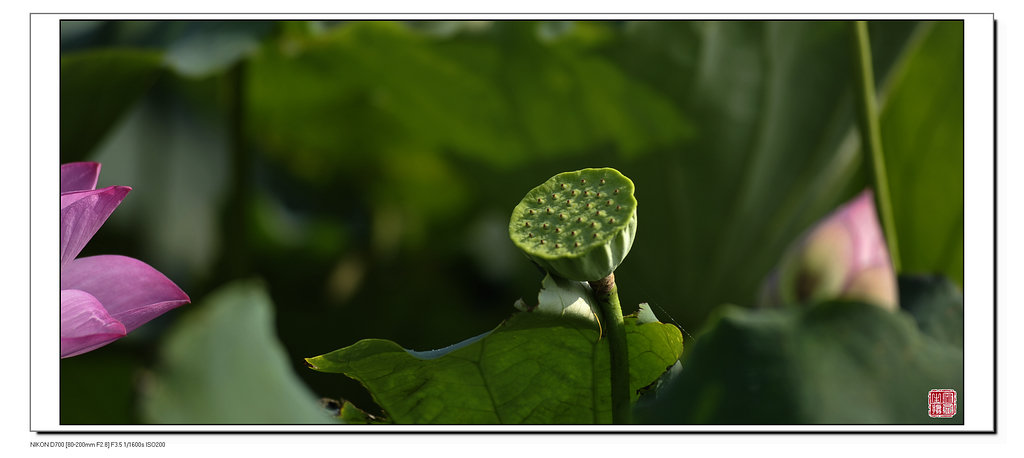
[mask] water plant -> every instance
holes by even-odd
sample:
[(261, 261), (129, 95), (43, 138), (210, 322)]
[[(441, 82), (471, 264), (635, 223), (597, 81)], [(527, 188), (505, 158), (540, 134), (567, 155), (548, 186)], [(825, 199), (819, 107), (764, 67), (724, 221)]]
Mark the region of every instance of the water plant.
[[(123, 256), (77, 257), (82, 245), (157, 261), (202, 297), (183, 314), (111, 347), (61, 361), (61, 423), (250, 423), (495, 424), (828, 424), (963, 423), (964, 397), (963, 21), (866, 23), (778, 21), (503, 22), (171, 23), (63, 22), (61, 37), (61, 161), (102, 160), (118, 183), (146, 183), (117, 221), (88, 240), (129, 188), (95, 189), (98, 163), (62, 167), (61, 356), (89, 351), (139, 325), (136, 297), (174, 284), (108, 281), (140, 277)], [(930, 419), (924, 394), (935, 388), (958, 390), (958, 418)], [(637, 190), (645, 204), (644, 242), (637, 246)], [(63, 43), (85, 27), (95, 30), (70, 49)]]
[[(637, 230), (637, 202), (632, 181), (613, 168), (590, 168), (558, 174), (530, 191), (513, 210), (509, 225), (510, 241), (546, 272), (535, 307), (520, 301), (514, 305), (518, 312), (497, 328), (448, 347), (426, 352), (407, 350), (390, 341), (368, 339), (330, 353), (306, 359), (308, 365), (317, 371), (342, 373), (362, 382), (395, 422), (441, 423), (453, 421), (465, 423), (628, 423), (640, 390), (651, 386), (682, 354), (682, 335), (676, 326), (658, 322), (650, 308), (642, 304), (638, 313), (623, 317), (613, 273), (630, 252)], [(450, 394), (458, 387), (459, 397)]]
[(616, 424), (629, 422), (630, 410), (628, 375), (629, 360), (623, 318), (613, 272), (629, 253), (636, 235), (637, 225), (637, 202), (632, 181), (613, 168), (589, 168), (558, 174), (531, 190), (514, 209), (509, 224), (510, 238), (528, 257), (550, 274), (578, 281), (588, 281), (593, 290), (610, 344), (612, 372), (611, 379), (613, 420)]

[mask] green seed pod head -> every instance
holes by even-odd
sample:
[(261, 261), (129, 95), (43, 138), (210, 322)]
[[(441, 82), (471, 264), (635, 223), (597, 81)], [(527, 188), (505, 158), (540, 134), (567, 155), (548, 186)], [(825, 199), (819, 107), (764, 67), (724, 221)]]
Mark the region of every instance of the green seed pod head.
[(556, 175), (530, 191), (514, 209), (509, 224), (510, 238), (527, 256), (547, 271), (568, 279), (580, 281), (597, 281), (612, 273), (627, 255), (634, 241), (637, 225), (637, 202), (634, 196), (634, 183), (613, 168), (589, 168)]

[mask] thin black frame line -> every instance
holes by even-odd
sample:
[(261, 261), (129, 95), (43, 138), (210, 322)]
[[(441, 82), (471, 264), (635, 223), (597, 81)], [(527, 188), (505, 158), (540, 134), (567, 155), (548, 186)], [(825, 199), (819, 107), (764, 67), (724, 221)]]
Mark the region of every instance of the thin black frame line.
[(32, 189), (32, 92), (32, 56), (31, 47), (32, 25), (32, 18), (30, 13), (28, 20), (29, 24), (29, 120), (29, 174), (28, 178), (29, 182), (29, 190), (28, 195), (29, 203), (28, 207), (29, 235), (29, 257), (28, 262), (29, 268), (28, 272), (29, 282), (28, 307), (29, 305), (29, 343), (28, 347), (29, 373), (29, 430), (32, 430), (32, 361), (31, 345), (32, 341), (32, 257), (32, 207), (31, 203)]
[[(167, 431), (148, 432), (144, 431), (122, 431), (112, 430), (90, 431), (34, 431), (40, 435), (80, 435), (105, 434), (148, 435), (152, 436), (167, 435), (305, 435), (313, 434), (320, 435), (380, 435), (384, 434), (403, 435), (493, 435), (524, 434), (553, 435), (594, 435), (617, 434), (648, 435), (674, 435), (678, 434), (693, 435), (771, 435), (775, 434), (792, 435), (839, 435), (862, 434), (889, 435), (948, 435), (952, 434), (991, 435), (995, 433), (985, 430), (955, 431), (887, 431), (883, 430), (863, 431), (776, 431), (768, 430), (734, 431), (717, 430), (707, 431), (627, 431), (621, 430), (599, 431), (561, 431), (539, 430), (507, 431), (463, 431), (449, 430), (427, 431), (387, 431), (371, 430), (349, 431), (344, 430), (330, 431)], [(264, 426), (255, 424), (242, 426)]]
[(194, 15), (198, 16), (221, 15), (229, 16), (256, 15), (268, 15), (355, 16), (405, 16), (420, 15), (443, 16), (555, 16), (586, 16), (590, 15), (651, 16), (681, 15), (698, 16), (732, 15), (799, 16), (837, 16), (841, 15), (852, 16), (863, 16), (880, 15), (889, 16), (904, 15), (908, 16), (919, 15), (951, 16), (962, 15), (992, 15), (994, 20), (994, 12), (987, 11), (973, 12), (916, 12), (882, 13), (847, 12), (810, 13), (800, 12), (744, 12), (740, 13), (706, 12), (643, 13), (629, 12), (556, 12), (534, 13), (508, 12), (396, 12), (374, 13), (365, 12), (353, 13), (338, 12), (332, 13), (282, 12), (215, 12), (193, 13), (168, 12), (126, 13), (91, 12), (85, 13), (64, 12), (28, 13), (32, 15), (78, 15), (139, 16), (174, 15), (179, 16)]
[[(543, 431), (547, 433), (996, 433), (998, 418), (997, 411), (998, 407), (997, 370), (997, 311), (998, 307), (997, 286), (997, 275), (993, 275), (992, 283), (993, 291), (993, 385), (992, 430), (924, 431), (809, 431), (731, 431), (727, 430), (711, 431), (635, 431), (631, 430), (605, 431)], [(998, 42), (997, 23), (994, 17), (994, 13), (986, 13), (992, 16), (993, 70), (993, 124), (992, 128), (993, 138), (992, 160), (993, 182), (992, 190), (993, 204), (993, 274), (997, 274), (998, 270), (997, 251), (998, 192), (997, 145), (997, 124), (995, 120), (997, 116), (997, 46)], [(30, 33), (29, 74), (30, 78), (29, 127), (30, 134), (29, 143), (30, 158), (29, 165), (30, 198), (29, 213), (30, 218), (29, 227), (30, 253), (29, 263), (30, 267), (29, 278), (30, 286), (29, 301), (30, 307), (29, 328), (30, 340), (29, 350), (30, 354), (29, 362), (30, 372), (30, 397), (29, 420), (30, 430), (32, 430), (32, 410), (31, 406), (32, 378), (31, 338), (32, 334), (31, 324), (32, 320), (31, 310), (32, 298), (31, 286), (32, 282), (32, 269), (31, 248), (32, 232), (31, 177), (32, 165), (31, 157), (32, 151), (32, 56), (31, 47), (32, 15), (36, 14), (45, 15), (59, 15), (63, 13), (30, 13), (29, 27)], [(529, 431), (397, 431), (380, 430), (369, 432), (376, 433), (505, 433), (537, 433)], [(360, 431), (213, 431), (194, 431), (208, 433), (355, 433)], [(843, 423), (841, 424), (829, 424), (826, 426), (860, 426), (864, 424)], [(64, 432), (94, 433), (98, 431), (34, 431), (38, 432)], [(966, 140), (962, 138), (962, 150), (966, 150)], [(150, 431), (121, 431), (123, 432), (154, 433)], [(962, 52), (966, 56), (966, 44), (962, 44)], [(959, 19), (939, 19), (943, 20), (957, 20), (964, 24), (964, 18)], [(65, 20), (88, 20), (86, 19), (59, 19), (59, 23)], [(218, 426), (214, 424), (193, 424), (186, 425), (195, 425)], [(807, 426), (807, 424), (793, 424), (790, 426)], [(962, 177), (966, 180), (966, 167)], [(966, 165), (966, 155), (963, 160), (962, 165)], [(179, 431), (163, 431), (158, 433), (167, 433)], [(605, 13), (583, 13), (587, 14), (607, 14)], [(282, 427), (291, 424), (277, 424)], [(961, 251), (966, 254), (966, 246)], [(669, 20), (686, 20), (684, 19), (665, 19)], [(747, 20), (764, 20), (762, 19), (743, 19)], [(263, 13), (245, 13), (249, 14), (265, 14)], [(969, 13), (973, 14), (987, 14), (985, 13)], [(450, 426), (465, 426), (454, 424)], [(372, 13), (358, 13), (362, 14), (374, 14)], [(391, 14), (403, 14), (401, 13), (387, 13)], [(128, 13), (116, 13), (122, 15)], [(300, 19), (287, 19), (291, 20), (302, 20)], [(902, 20), (900, 19), (887, 19), (891, 20)], [(180, 431), (186, 433), (190, 432)]]
[[(993, 425), (992, 433), (997, 435), (998, 427), (998, 293), (998, 164), (998, 35), (997, 30), (998, 24), (993, 15), (993, 100), (993, 185), (992, 189), (993, 195), (993, 335)], [(966, 246), (964, 246), (964, 254), (966, 254)]]
[[(856, 426), (861, 424), (843, 423), (845, 424), (831, 424), (828, 426)], [(966, 56), (966, 45), (962, 45), (962, 51)], [(966, 143), (962, 143), (962, 149), (966, 149)], [(637, 432), (635, 431), (616, 431), (619, 432), (627, 432), (625, 433), (633, 432)], [(964, 23), (964, 19), (958, 19), (958, 22)], [(994, 432), (995, 419), (993, 417), (993, 430)], [(805, 424), (793, 424), (793, 426), (800, 426)], [(863, 431), (844, 431), (847, 432), (865, 432)], [(966, 180), (966, 175), (962, 175), (962, 178)], [(381, 432), (395, 432), (393, 431), (378, 431)], [(509, 432), (520, 432), (518, 431), (506, 431)], [(778, 432), (776, 431), (764, 431), (767, 432)], [(937, 431), (945, 433), (947, 431)], [(212, 424), (206, 424), (204, 425), (208, 425), (212, 426)], [(285, 424), (278, 424), (283, 426), (287, 424)], [(454, 424), (451, 426), (460, 426)], [(966, 158), (962, 160), (966, 162)], [(672, 431), (665, 431), (668, 432), (674, 432)], [(962, 141), (966, 141), (963, 138)], [(30, 146), (30, 152), (31, 150), (31, 144)], [(286, 432), (285, 430), (280, 432)], [(677, 432), (683, 432), (682, 430)], [(64, 19), (61, 19), (61, 23), (62, 21)], [(955, 18), (951, 20), (956, 20)], [(188, 425), (193, 425), (192, 423)], [(798, 430), (794, 432), (799, 432)], [(31, 54), (30, 59), (31, 61)], [(31, 415), (31, 408), (30, 413)], [(994, 25), (994, 19), (993, 22)], [(966, 72), (966, 70), (963, 71)], [(993, 158), (994, 161), (994, 155)], [(964, 165), (964, 163), (961, 164)], [(993, 196), (994, 199), (994, 193)], [(994, 394), (994, 388), (993, 391)], [(31, 69), (30, 72), (31, 74)], [(966, 209), (966, 204), (965, 207)], [(994, 284), (993, 287), (994, 289)], [(31, 360), (30, 363), (31, 365)], [(59, 369), (58, 372), (59, 374)]]
[[(924, 18), (889, 19), (855, 19), (774, 19), (770, 20), (758, 19), (658, 19), (643, 20), (643, 22), (812, 22), (851, 22), (859, 20), (874, 22), (965, 22), (963, 18), (934, 19)], [(263, 19), (241, 19), (237, 18), (217, 19), (127, 19), (59, 19), (60, 22), (98, 22), (102, 21), (111, 22), (185, 22), (192, 23), (215, 22), (219, 23), (230, 22), (305, 22), (322, 21), (323, 19), (298, 18), (286, 19), (267, 18)], [(335, 19), (339, 22), (383, 22), (390, 21), (413, 22), (473, 22), (477, 19), (463, 19), (449, 20), (427, 19), (367, 19)], [(545, 19), (498, 19), (492, 22), (537, 22)], [(615, 22), (623, 19), (608, 18), (606, 19), (580, 19), (576, 22)], [(559, 22), (564, 20), (552, 20), (552, 22)], [(574, 19), (566, 19), (563, 21), (570, 21)], [(633, 21), (633, 19), (624, 19), (627, 21)]]

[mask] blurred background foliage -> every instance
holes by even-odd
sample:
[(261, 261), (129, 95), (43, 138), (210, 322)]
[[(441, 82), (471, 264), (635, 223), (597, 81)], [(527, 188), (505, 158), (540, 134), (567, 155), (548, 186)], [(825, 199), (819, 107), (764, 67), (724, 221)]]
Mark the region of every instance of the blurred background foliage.
[[(696, 334), (722, 302), (754, 307), (759, 284), (789, 242), (821, 216), (868, 185), (855, 128), (851, 47), (847, 22), (773, 22), (579, 22), (477, 21), (433, 22), (63, 21), (61, 28), (61, 162), (101, 161), (100, 186), (131, 185), (134, 189), (81, 254), (116, 253), (140, 258), (165, 273), (188, 293), (195, 303), (168, 314), (114, 344), (61, 362), (62, 423), (204, 422), (160, 412), (160, 400), (138, 405), (181, 371), (219, 360), (181, 342), (189, 321), (230, 334), (232, 324), (203, 309), (227, 300), (238, 314), (247, 312), (237, 295), (259, 297), (250, 310), (274, 326), (251, 345), (282, 347), (285, 392), (348, 399), (373, 414), (375, 407), (365, 389), (343, 377), (307, 370), (302, 360), (371, 337), (390, 339), (416, 350), (439, 348), (491, 329), (509, 315), (516, 298), (532, 301), (543, 275), (514, 249), (507, 236), (508, 215), (525, 192), (558, 172), (588, 167), (614, 166), (636, 182), (641, 224), (633, 251), (616, 275), (626, 314), (648, 301), (660, 317)], [(905, 271), (943, 274), (963, 289), (963, 24), (884, 21), (869, 24), (883, 134)], [(264, 377), (235, 378), (230, 371), (213, 371), (207, 386), (259, 386)], [(264, 286), (238, 283), (210, 299), (209, 293), (235, 280), (255, 279)], [(224, 343), (209, 352), (245, 352)]]

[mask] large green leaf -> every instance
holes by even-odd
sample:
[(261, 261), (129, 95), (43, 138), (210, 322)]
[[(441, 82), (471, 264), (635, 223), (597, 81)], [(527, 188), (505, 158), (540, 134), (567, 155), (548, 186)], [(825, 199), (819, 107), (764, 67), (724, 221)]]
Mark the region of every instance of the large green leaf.
[(958, 284), (963, 285), (964, 235), (964, 149), (963, 51), (964, 41), (963, 23), (959, 21), (926, 23), (893, 83), (880, 119), (883, 145), (891, 187), (892, 201), (903, 271), (915, 273), (942, 273)]
[[(360, 381), (370, 392), (395, 423), (475, 424), (482, 423), (520, 424), (527, 423), (611, 423), (611, 407), (608, 339), (600, 339), (599, 328), (591, 313), (579, 313), (589, 307), (584, 297), (590, 293), (567, 282), (558, 285), (548, 277), (545, 281), (540, 306), (517, 313), (493, 330), (443, 349), (425, 352), (407, 350), (388, 340), (368, 339), (327, 354), (306, 359), (313, 369), (324, 372), (341, 373)], [(626, 326), (630, 366), (630, 387), (635, 401), (638, 391), (656, 381), (661, 374), (676, 362), (682, 351), (682, 336), (677, 327), (655, 321), (649, 309), (643, 309), (639, 315), (627, 317)]]
[[(858, 424), (923, 423), (962, 424), (964, 415), (962, 326), (962, 297), (946, 280), (905, 278), (900, 281), (901, 303), (905, 310), (893, 313), (876, 306), (859, 303), (833, 302), (802, 308), (748, 310), (733, 306), (723, 306), (683, 360), (683, 369), (668, 387), (659, 392), (659, 403), (644, 410), (640, 420), (667, 423), (764, 424)], [(958, 391), (958, 414), (952, 419), (930, 419), (927, 409), (928, 390), (952, 388)]]
[(273, 307), (263, 287), (259, 283), (248, 281), (227, 285), (199, 303), (188, 307), (195, 309), (172, 329), (161, 348), (161, 364), (143, 387), (142, 411), (145, 421), (156, 423), (188, 424), (306, 424), (334, 422), (296, 375), (274, 333)]
[[(451, 222), (469, 220), (487, 211), (508, 212), (494, 202), (515, 201), (522, 182), (537, 183), (562, 170), (599, 165), (616, 166), (638, 183), (639, 210), (653, 221), (639, 237), (631, 255), (646, 262), (627, 263), (622, 269), (624, 302), (654, 299), (675, 306), (669, 311), (687, 327), (701, 324), (712, 307), (723, 302), (752, 303), (759, 284), (785, 248), (801, 231), (868, 183), (860, 173), (851, 97), (853, 85), (848, 25), (841, 22), (714, 22), (660, 21), (628, 23), (581, 22), (552, 37), (538, 32), (534, 23), (496, 23), (482, 29), (431, 35), (394, 23), (367, 22), (342, 25), (326, 33), (284, 37), (263, 47), (248, 65), (248, 132), (262, 150), (302, 178), (346, 187), (328, 192), (351, 195), (345, 208), (372, 207), (374, 238), (379, 227), (432, 242), (454, 232), (453, 239), (465, 238)], [(917, 24), (912, 22), (871, 23), (876, 70), (881, 83), (887, 82)]]
[(134, 49), (105, 49), (69, 54), (61, 57), (60, 92), (60, 154), (62, 162), (70, 162), (84, 159), (104, 137), (108, 131), (153, 83), (163, 67), (162, 53), (153, 51)]
[[(639, 22), (626, 25), (623, 38), (610, 51), (630, 63), (623, 69), (673, 99), (684, 112), (694, 114), (696, 137), (681, 148), (639, 157), (633, 164), (615, 165), (637, 183), (640, 217), (651, 223), (643, 227), (631, 252), (634, 262), (625, 262), (616, 278), (633, 283), (623, 292), (642, 291), (645, 299), (657, 299), (676, 306), (668, 311), (686, 327), (698, 328), (713, 306), (724, 303), (753, 304), (759, 286), (787, 246), (805, 229), (868, 184), (860, 171), (852, 100), (853, 76), (849, 24), (842, 22), (742, 22)], [(877, 74), (883, 86), (916, 26), (910, 22), (872, 23)]]
[(268, 152), (284, 160), (299, 173), (316, 178), (346, 171), (340, 168), (388, 158), (389, 154), (409, 155), (425, 150), (434, 153), (449, 151), (489, 164), (518, 164), (544, 157), (585, 153), (587, 149), (612, 145), (627, 155), (680, 142), (691, 130), (677, 109), (653, 91), (630, 80), (619, 68), (587, 47), (572, 43), (542, 41), (534, 23), (506, 22), (476, 36), (450, 40), (418, 32), (397, 22), (356, 22), (314, 37), (288, 37), (263, 49), (250, 65), (248, 86), (250, 131), (266, 145)]

